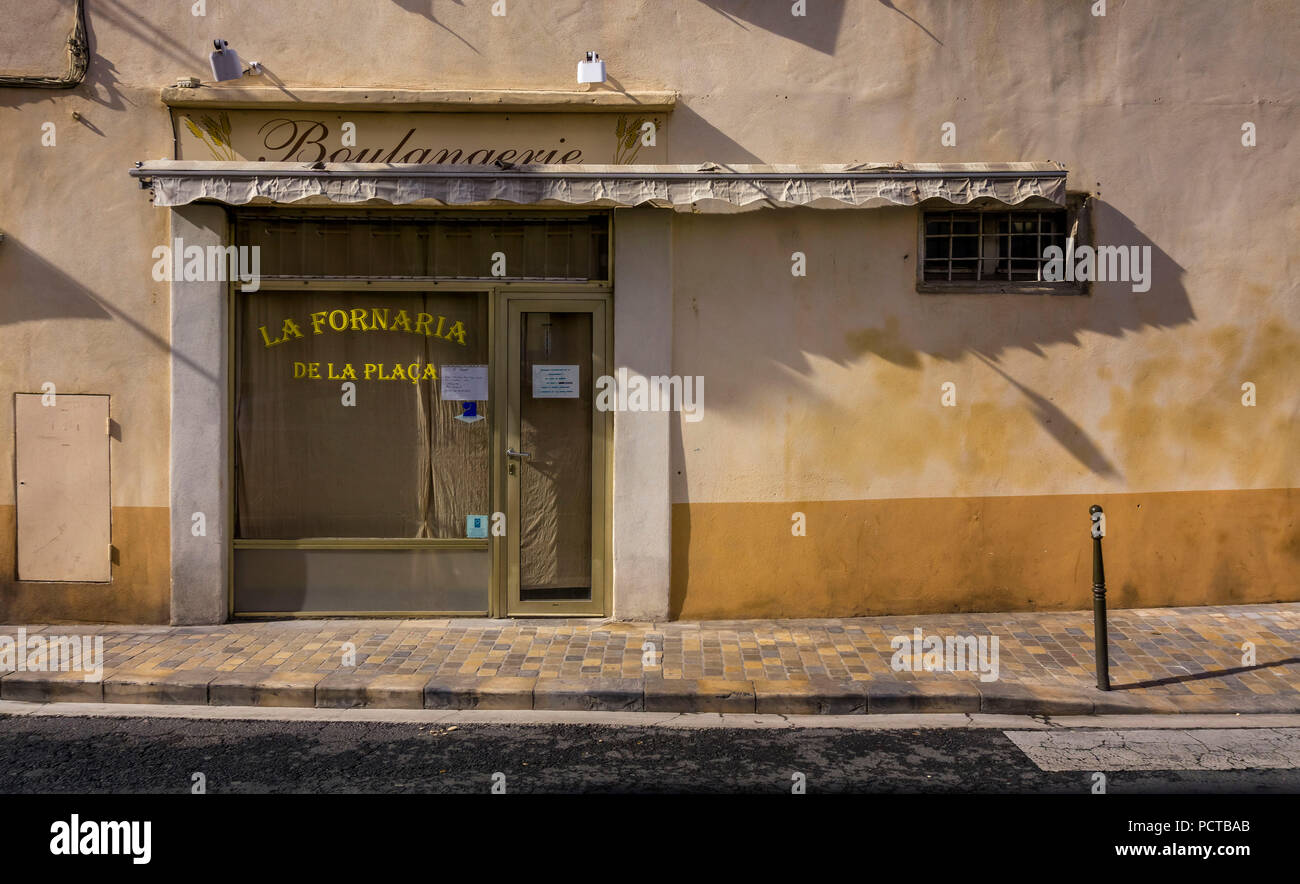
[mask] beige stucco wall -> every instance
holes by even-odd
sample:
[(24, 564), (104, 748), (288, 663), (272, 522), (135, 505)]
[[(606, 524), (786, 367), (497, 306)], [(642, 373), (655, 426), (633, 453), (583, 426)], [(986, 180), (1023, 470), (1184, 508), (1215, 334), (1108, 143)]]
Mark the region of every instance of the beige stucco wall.
[[(752, 114), (737, 139), (763, 160), (948, 159), (1054, 159), (1070, 168), (1070, 189), (1092, 192), (1095, 242), (1150, 246), (1155, 262), (1152, 290), (1135, 294), (1127, 284), (1095, 284), (1089, 298), (916, 294), (917, 211), (900, 209), (861, 213), (788, 212), (731, 218), (689, 217), (676, 224), (674, 370), (706, 377), (706, 421), (680, 424), (674, 476), (674, 615), (693, 617), (819, 615), (972, 609), (1085, 607), (1088, 603), (1088, 503), (1107, 506), (1111, 583), (1119, 604), (1189, 604), (1295, 598), (1300, 586), (1297, 428), (1300, 307), (1294, 280), (1298, 176), (1283, 158), (1294, 146), (1297, 30), (1278, 5), (1246, 5), (1228, 20), (1210, 6), (1111, 4), (1106, 19), (1092, 19), (1085, 4), (918, 4), (908, 10), (943, 42), (943, 48), (904, 22), (858, 7), (909, 48), (901, 54), (882, 33), (845, 32), (861, 62), (860, 98), (843, 97), (835, 127), (815, 118), (805, 88), (777, 137), (763, 139), (764, 114)], [(1272, 132), (1270, 144), (1242, 147), (1242, 122)], [(958, 148), (939, 147), (940, 125), (957, 123)], [(789, 274), (793, 251), (807, 254), (807, 278)], [(855, 75), (831, 62), (822, 89)], [(1243, 408), (1241, 383), (1256, 383), (1260, 405)], [(958, 406), (941, 407), (943, 383), (956, 384)], [(808, 519), (807, 537), (790, 535), (795, 511)]]
[[(1295, 501), (1300, 303), (1296, 296), (1296, 109), (1300, 28), (1290, 2), (1109, 2), (1106, 18), (1092, 17), (1087, 2), (811, 2), (802, 20), (781, 0), (508, 3), (506, 17), (492, 17), (489, 3), (390, 2), (210, 3), (202, 19), (184, 2), (106, 0), (88, 5), (92, 58), (86, 83), (70, 92), (0, 88), (0, 393), (37, 390), (48, 380), (64, 392), (109, 393), (121, 438), (112, 442), (113, 506), (121, 559), (112, 589), (12, 585), (12, 527), (0, 539), (0, 615), (153, 620), (165, 615), (168, 476), (167, 283), (150, 279), (151, 249), (167, 239), (166, 218), (125, 173), (133, 161), (171, 155), (171, 132), (158, 90), (184, 74), (208, 78), (206, 54), (214, 35), (267, 66), (265, 85), (568, 89), (582, 51), (599, 50), (617, 87), (679, 90), (666, 162), (1063, 161), (1072, 187), (1097, 193), (1097, 241), (1153, 246), (1157, 277), (1150, 293), (1099, 285), (1089, 299), (924, 296), (914, 292), (916, 213), (907, 209), (843, 213), (789, 211), (723, 218), (679, 216), (674, 227), (674, 371), (706, 376), (706, 420), (680, 426), (674, 437), (674, 610), (685, 616), (866, 611), (915, 599), (917, 608), (1071, 604), (1070, 572), (975, 568), (1017, 532), (913, 550), (892, 539), (898, 578), (929, 573), (925, 591), (881, 586), (866, 555), (843, 553), (836, 592), (792, 587), (771, 569), (740, 568), (733, 545), (788, 534), (789, 511), (829, 501), (844, 533), (817, 538), (814, 518), (806, 545), (767, 546), (799, 575), (826, 571), (826, 550), (873, 543), (865, 508), (874, 500), (946, 500), (956, 525), (979, 499), (1042, 499), (1017, 517), (1043, 528), (1072, 495), (1103, 493), (1137, 510), (1137, 494), (1227, 491), (1196, 532), (1162, 519), (1170, 553), (1151, 570), (1135, 600), (1170, 604), (1212, 522), (1218, 564), (1237, 576), (1248, 598), (1295, 597), (1300, 581)], [(33, 12), (0, 38), (27, 74), (45, 57), (28, 44), (62, 39), (67, 29)], [(12, 463), (12, 405), (0, 407), (0, 459)], [(0, 482), (0, 526), (13, 525), (13, 482)], [(1235, 488), (1275, 495), (1257, 508), (1231, 496)], [(808, 254), (808, 278), (790, 277), (790, 252)], [(942, 382), (957, 384), (959, 407), (939, 408)], [(1188, 601), (1228, 598), (1211, 578)], [(1259, 406), (1242, 408), (1239, 385), (1257, 383)], [(957, 123), (958, 147), (939, 146), (944, 121)], [(1258, 147), (1240, 146), (1245, 120), (1258, 125)], [(56, 123), (57, 147), (41, 146), (44, 121)], [(935, 555), (964, 565), (926, 572)]]

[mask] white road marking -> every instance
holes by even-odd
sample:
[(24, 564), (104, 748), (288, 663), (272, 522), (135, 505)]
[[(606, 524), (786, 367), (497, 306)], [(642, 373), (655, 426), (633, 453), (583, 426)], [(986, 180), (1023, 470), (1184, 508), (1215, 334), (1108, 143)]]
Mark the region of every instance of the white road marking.
[(1300, 769), (1300, 727), (1264, 727), (1251, 729), (1210, 728), (1190, 730), (1147, 730), (1063, 731), (1057, 730), (1007, 731), (1005, 735), (1043, 771), (1197, 770)]

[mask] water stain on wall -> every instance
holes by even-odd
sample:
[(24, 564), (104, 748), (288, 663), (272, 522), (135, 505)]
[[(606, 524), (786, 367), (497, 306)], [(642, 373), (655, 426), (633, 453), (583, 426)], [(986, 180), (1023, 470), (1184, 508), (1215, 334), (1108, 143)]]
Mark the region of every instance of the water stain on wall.
[[(1153, 341), (1151, 355), (1137, 363), (1129, 385), (1113, 384), (1109, 391), (1109, 409), (1098, 424), (1111, 437), (1132, 481), (1146, 485), (1172, 484), (1192, 474), (1209, 485), (1215, 477), (1244, 486), (1285, 487), (1300, 466), (1300, 447), (1296, 443), (1296, 416), (1284, 409), (1300, 363), (1300, 334), (1277, 318), (1269, 318), (1251, 330), (1223, 326), (1194, 336), (1185, 333), (1176, 340)], [(1243, 382), (1255, 383), (1256, 406), (1243, 406)]]

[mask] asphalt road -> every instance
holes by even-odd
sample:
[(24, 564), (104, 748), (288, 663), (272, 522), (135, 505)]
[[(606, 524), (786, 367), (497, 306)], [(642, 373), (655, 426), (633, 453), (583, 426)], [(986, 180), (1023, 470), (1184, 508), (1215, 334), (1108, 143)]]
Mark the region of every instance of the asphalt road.
[[(488, 793), (499, 772), (509, 793), (790, 793), (795, 772), (804, 774), (807, 792), (858, 793), (1087, 794), (1094, 784), (1091, 770), (1044, 772), (998, 728), (959, 728), (906, 730), (674, 728), (560, 724), (440, 724), (25, 716), (0, 716), (0, 793), (189, 793), (194, 773), (202, 773), (209, 793)], [(1257, 770), (1141, 770), (1107, 772), (1107, 793), (1204, 793), (1271, 794), (1300, 793), (1300, 769)]]

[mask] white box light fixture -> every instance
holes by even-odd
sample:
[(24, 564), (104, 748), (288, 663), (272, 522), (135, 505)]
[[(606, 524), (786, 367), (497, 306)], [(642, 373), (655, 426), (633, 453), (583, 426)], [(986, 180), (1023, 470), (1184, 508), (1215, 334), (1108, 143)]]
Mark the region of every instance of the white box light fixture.
[(606, 70), (605, 63), (596, 52), (587, 52), (585, 60), (578, 62), (577, 79), (579, 84), (602, 83), (606, 81)]

